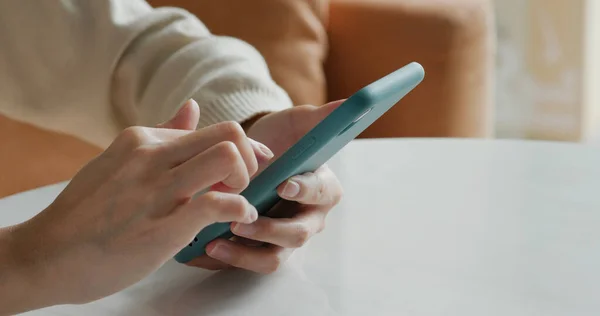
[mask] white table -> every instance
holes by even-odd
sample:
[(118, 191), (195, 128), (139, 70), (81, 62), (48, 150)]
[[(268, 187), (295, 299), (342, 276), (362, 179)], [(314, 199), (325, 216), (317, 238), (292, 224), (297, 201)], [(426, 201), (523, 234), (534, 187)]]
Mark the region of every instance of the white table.
[[(331, 163), (347, 189), (345, 200), (330, 216), (327, 229), (305, 248), (295, 254), (280, 272), (267, 277), (241, 272), (212, 273), (169, 263), (152, 276), (125, 291), (86, 306), (61, 306), (31, 313), (39, 315), (383, 315), (600, 315), (600, 149), (575, 145), (509, 141), (451, 140), (409, 140), (356, 141)], [(50, 202), (64, 185), (56, 185), (0, 200), (0, 224), (12, 224), (30, 217)]]

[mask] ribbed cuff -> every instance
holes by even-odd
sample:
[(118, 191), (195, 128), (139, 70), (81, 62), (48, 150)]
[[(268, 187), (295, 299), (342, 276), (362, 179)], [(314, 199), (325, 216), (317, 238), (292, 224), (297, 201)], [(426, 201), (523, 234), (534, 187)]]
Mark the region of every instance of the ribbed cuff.
[(255, 115), (283, 110), (292, 107), (292, 102), (284, 91), (274, 91), (255, 88), (249, 88), (247, 89), (233, 92), (225, 94), (211, 102), (201, 105), (201, 113), (198, 128), (200, 128), (224, 121), (233, 121), (242, 122), (253, 117)]
[[(286, 92), (273, 81), (262, 58), (254, 48), (240, 41), (214, 38), (210, 40), (198, 41), (174, 53), (156, 72), (146, 88), (138, 110), (136, 124), (148, 124), (152, 126), (170, 119), (188, 99), (193, 98), (198, 102), (201, 110), (198, 128), (224, 121), (244, 121), (258, 114), (286, 109), (292, 106), (292, 102)], [(236, 54), (231, 54), (222, 58), (214, 57), (225, 51), (240, 51)]]

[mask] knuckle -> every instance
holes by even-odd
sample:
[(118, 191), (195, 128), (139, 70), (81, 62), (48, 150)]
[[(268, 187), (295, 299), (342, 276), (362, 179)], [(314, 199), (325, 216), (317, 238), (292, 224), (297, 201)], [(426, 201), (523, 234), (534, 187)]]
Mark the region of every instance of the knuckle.
[(218, 144), (217, 147), (219, 154), (225, 163), (230, 164), (236, 164), (240, 158), (240, 154), (235, 143), (234, 143), (230, 141), (225, 141)]
[(241, 181), (241, 182), (239, 186), (240, 187), (236, 187), (237, 189), (242, 190), (248, 187), (250, 182), (250, 179), (246, 174)]
[(268, 259), (268, 264), (266, 264), (262, 272), (265, 274), (271, 274), (276, 272), (280, 269), (283, 262), (282, 257), (276, 254), (272, 254)]
[(218, 215), (222, 213), (219, 211), (224, 203), (223, 200), (224, 200), (223, 195), (219, 192), (214, 191), (210, 191), (203, 194), (197, 198), (197, 205), (201, 211), (201, 212), (206, 218), (209, 222), (213, 222), (217, 220)]
[(334, 206), (338, 204), (341, 200), (343, 196), (343, 190), (341, 184), (337, 178), (331, 172), (325, 175), (318, 173), (315, 174), (317, 181), (317, 190), (315, 190), (316, 200), (321, 201), (322, 204)]
[(222, 132), (225, 138), (229, 140), (237, 140), (245, 137), (246, 135), (244, 130), (241, 125), (237, 122), (233, 121), (225, 121), (227, 122), (222, 122), (218, 124), (217, 128), (219, 128), (221, 132)]
[(125, 142), (129, 143), (138, 142), (142, 140), (144, 133), (145, 135), (144, 129), (143, 127), (137, 126), (131, 126), (126, 128), (119, 134), (118, 139)]
[(229, 206), (231, 210), (235, 217), (242, 218), (246, 216), (247, 211), (248, 207), (248, 203), (246, 199), (243, 196), (239, 195), (232, 195), (231, 205)]
[(294, 247), (298, 248), (304, 246), (311, 236), (311, 230), (307, 225), (303, 224), (298, 224), (295, 228), (295, 240), (293, 244)]
[(250, 176), (245, 169), (241, 172), (242, 179), (241, 177), (241, 185), (240, 189), (244, 189), (248, 187), (250, 182)]
[(236, 179), (235, 187), (244, 188), (248, 186), (250, 180), (250, 176), (246, 168), (241, 154), (236, 146), (233, 142), (228, 141), (224, 141), (217, 145), (222, 165), (227, 172), (229, 176)]
[(118, 169), (121, 170), (120, 175), (130, 174), (130, 176), (136, 177), (140, 180), (144, 180), (148, 184), (157, 184), (156, 181), (160, 175), (152, 165), (154, 157), (154, 147), (142, 145), (131, 148), (122, 154), (123, 159)]
[(199, 202), (202, 204), (209, 204), (217, 206), (222, 204), (223, 202), (223, 196), (220, 192), (214, 191), (210, 191), (203, 194), (198, 198), (202, 201)]

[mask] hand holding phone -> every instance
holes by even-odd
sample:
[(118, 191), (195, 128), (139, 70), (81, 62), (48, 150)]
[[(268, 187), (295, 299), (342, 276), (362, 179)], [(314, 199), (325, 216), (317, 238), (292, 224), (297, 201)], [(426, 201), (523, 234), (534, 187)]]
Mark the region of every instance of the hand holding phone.
[[(209, 270), (221, 270), (233, 267), (262, 274), (268, 274), (279, 270), (294, 250), (302, 247), (317, 234), (323, 230), (329, 214), (342, 199), (344, 190), (336, 174), (324, 164), (315, 171), (291, 177), (278, 187), (278, 193), (282, 200), (271, 209), (266, 216), (259, 216), (257, 220), (250, 224), (231, 223), (230, 229), (237, 238), (227, 239), (218, 238), (209, 243), (205, 248), (206, 254), (191, 261), (187, 265)], [(285, 110), (270, 113), (262, 117), (249, 127), (246, 133), (247, 137), (258, 141), (268, 147), (276, 155), (269, 161), (261, 164), (257, 174), (275, 160), (345, 101), (339, 100), (321, 106), (309, 105), (295, 106)]]
[[(424, 76), (424, 69), (417, 63), (412, 63), (360, 90), (338, 107), (334, 111), (289, 149), (253, 180), (248, 188), (241, 193), (262, 215), (271, 209), (280, 199), (276, 191), (278, 186), (292, 176), (316, 170), (348, 143), (357, 136), (421, 82)], [(230, 232), (230, 223), (222, 223), (209, 226), (202, 230), (190, 245), (179, 252), (174, 259), (180, 262), (187, 262), (203, 254), (208, 243), (216, 238), (229, 238), (234, 235)]]

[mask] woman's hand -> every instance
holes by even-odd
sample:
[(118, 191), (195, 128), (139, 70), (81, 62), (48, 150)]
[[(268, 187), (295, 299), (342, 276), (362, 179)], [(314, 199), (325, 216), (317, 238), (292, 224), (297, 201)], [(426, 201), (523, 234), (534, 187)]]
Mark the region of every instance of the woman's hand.
[[(10, 263), (0, 267), (11, 271), (9, 279), (18, 282), (0, 284), (0, 304), (11, 313), (57, 304), (89, 302), (114, 293), (137, 282), (157, 269), (189, 243), (202, 228), (216, 222), (235, 222), (249, 224), (257, 220), (257, 212), (242, 196), (233, 193), (244, 189), (260, 164), (270, 159), (273, 155), (265, 146), (249, 139), (237, 123), (222, 123), (196, 131), (185, 130), (198, 120), (197, 103), (188, 103), (172, 121), (155, 128), (133, 127), (123, 131), (107, 150), (83, 168), (50, 206), (29, 221), (10, 228)], [(215, 186), (220, 188), (192, 199), (197, 192)]]
[[(233, 240), (215, 240), (206, 247), (207, 254), (192, 261), (188, 264), (208, 269), (222, 269), (232, 266), (262, 273), (270, 273), (276, 271), (292, 252), (295, 249), (303, 245), (314, 235), (324, 229), (327, 214), (342, 198), (342, 187), (335, 175), (326, 165), (313, 172), (293, 177), (278, 188), (278, 193), (284, 200), (274, 207), (269, 217), (261, 217), (252, 224), (233, 223), (231, 229), (238, 238)], [(342, 103), (338, 101), (320, 107), (312, 106), (301, 106), (269, 114), (257, 120), (248, 131), (248, 136), (259, 141), (269, 147), (278, 157)], [(266, 162), (261, 168), (266, 167)]]

